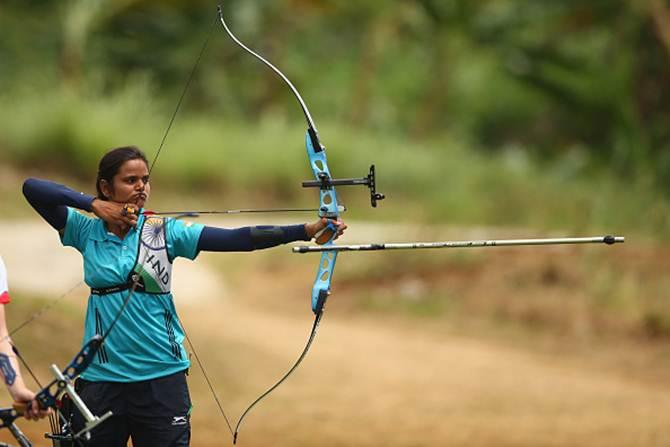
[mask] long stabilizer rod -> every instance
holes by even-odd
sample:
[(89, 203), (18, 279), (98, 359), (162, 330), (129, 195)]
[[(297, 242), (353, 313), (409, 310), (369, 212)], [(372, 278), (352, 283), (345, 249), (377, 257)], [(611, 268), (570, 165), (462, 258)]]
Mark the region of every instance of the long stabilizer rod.
[(494, 247), (503, 246), (526, 246), (549, 245), (586, 244), (592, 244), (603, 243), (609, 245), (624, 242), (624, 237), (617, 237), (609, 235), (605, 236), (574, 238), (555, 238), (531, 239), (487, 240), (453, 241), (433, 242), (389, 243), (384, 243), (353, 245), (308, 246), (299, 246), (292, 249), (293, 253), (309, 253), (331, 251), (341, 252), (342, 251), (367, 251), (390, 250), (425, 249), (458, 248)]

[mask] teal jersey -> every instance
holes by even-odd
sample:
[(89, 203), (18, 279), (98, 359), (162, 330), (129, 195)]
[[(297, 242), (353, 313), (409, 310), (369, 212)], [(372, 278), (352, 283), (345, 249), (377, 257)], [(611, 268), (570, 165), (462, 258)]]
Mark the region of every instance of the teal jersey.
[[(177, 316), (171, 293), (147, 293), (136, 290), (93, 362), (81, 376), (87, 381), (133, 382), (147, 380), (172, 374), (188, 368), (190, 363), (183, 345), (185, 335)], [(137, 227), (130, 230), (123, 240), (107, 230), (103, 221), (97, 218), (88, 217), (69, 207), (66, 226), (61, 239), (63, 245), (74, 247), (82, 254), (84, 263), (84, 281), (90, 288), (106, 288), (126, 283), (130, 273), (137, 261), (141, 229), (145, 218), (140, 214)], [(89, 296), (85, 322), (84, 343), (96, 334), (105, 334), (131, 290), (125, 290), (107, 294)], [(166, 247), (170, 263), (178, 256), (194, 260), (198, 254), (197, 245), (204, 226), (173, 219), (166, 219), (165, 230)]]

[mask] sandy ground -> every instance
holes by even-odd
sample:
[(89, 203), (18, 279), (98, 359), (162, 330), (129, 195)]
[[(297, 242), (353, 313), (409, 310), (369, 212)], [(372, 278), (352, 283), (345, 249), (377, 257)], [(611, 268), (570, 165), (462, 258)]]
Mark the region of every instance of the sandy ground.
[[(418, 322), (401, 324), (379, 319), (326, 313), (312, 350), (295, 374), (246, 418), (238, 446), (657, 446), (670, 446), (670, 388), (661, 384), (595, 366), (568, 355), (559, 357), (490, 340), (432, 330)], [(313, 317), (306, 307), (292, 312), (275, 312), (273, 307), (256, 304), (270, 298), (274, 286), (284, 294), (287, 278), (276, 278), (236, 290), (206, 259), (202, 262), (180, 264), (174, 287), (177, 297), (190, 297), (178, 303), (182, 319), (233, 422), (245, 407), (292, 364), (305, 343)], [(55, 234), (40, 223), (17, 222), (0, 224), (0, 246), (15, 289), (49, 294), (66, 290), (81, 280), (79, 254), (61, 248)], [(230, 434), (206, 387), (200, 370), (194, 365), (190, 379), (194, 406), (192, 446), (205, 447), (231, 444)], [(398, 234), (405, 240), (424, 230), (365, 226), (350, 241), (363, 240), (371, 234), (383, 240)], [(46, 445), (40, 434), (45, 427), (21, 421), (22, 428), (33, 436), (37, 445)], [(290, 292), (307, 294), (311, 277)], [(3, 431), (0, 440), (10, 440)]]

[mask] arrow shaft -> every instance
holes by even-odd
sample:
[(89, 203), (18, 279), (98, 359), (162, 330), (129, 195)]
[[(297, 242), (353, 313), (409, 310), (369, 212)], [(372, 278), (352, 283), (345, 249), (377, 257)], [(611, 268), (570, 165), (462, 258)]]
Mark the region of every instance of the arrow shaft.
[[(186, 216), (210, 215), (219, 214), (225, 215), (228, 214), (250, 214), (255, 213), (255, 214), (278, 213), (301, 212), (311, 212), (313, 213), (321, 211), (315, 208), (269, 208), (267, 209), (243, 209), (221, 210), (191, 211), (170, 211), (162, 212), (146, 211), (142, 214), (148, 215), (167, 216), (173, 215)], [(340, 206), (339, 209), (341, 213), (346, 210), (345, 206)]]

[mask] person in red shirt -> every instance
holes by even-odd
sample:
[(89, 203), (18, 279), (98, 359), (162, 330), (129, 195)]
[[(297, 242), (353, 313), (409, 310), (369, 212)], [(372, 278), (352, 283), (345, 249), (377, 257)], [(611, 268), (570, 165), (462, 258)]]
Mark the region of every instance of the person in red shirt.
[(28, 388), (25, 384), (21, 374), (17, 358), (12, 348), (12, 344), (7, 327), (5, 315), (5, 306), (10, 303), (11, 299), (9, 293), (7, 281), (7, 272), (2, 258), (0, 256), (0, 376), (4, 382), (11, 396), (15, 402), (27, 404), (26, 410), (24, 416), (28, 419), (36, 420), (42, 418), (48, 414), (48, 411), (40, 409), (35, 398), (35, 393)]

